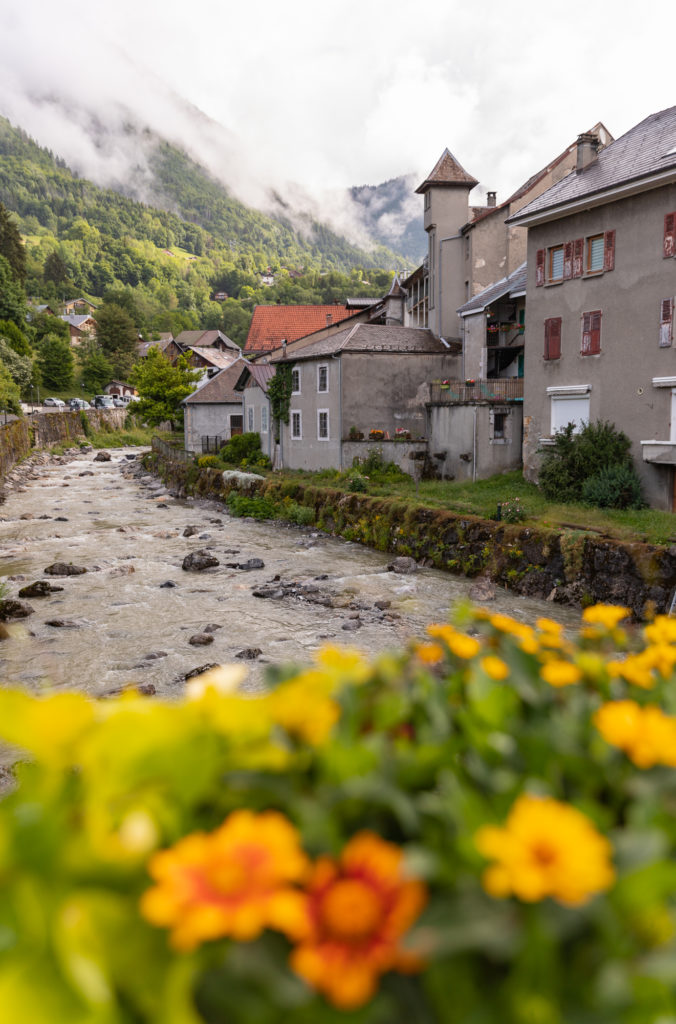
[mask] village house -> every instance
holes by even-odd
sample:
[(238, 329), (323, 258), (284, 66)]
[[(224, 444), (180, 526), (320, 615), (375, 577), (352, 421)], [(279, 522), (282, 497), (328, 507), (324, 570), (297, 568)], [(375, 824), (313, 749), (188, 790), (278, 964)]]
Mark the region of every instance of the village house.
[(67, 324), (69, 331), (70, 343), (73, 347), (77, 347), (84, 341), (88, 339), (94, 340), (96, 337), (97, 323), (91, 315), (87, 314), (62, 314), (59, 318)]
[(252, 358), (270, 353), (281, 347), (282, 343), (290, 343), (324, 329), (331, 329), (345, 319), (359, 314), (359, 310), (349, 309), (344, 305), (336, 304), (323, 305), (284, 305), (280, 304), (255, 306), (245, 345), (243, 351), (246, 356)]
[(565, 424), (597, 420), (611, 421), (631, 438), (633, 458), (650, 505), (676, 510), (676, 368), (673, 325), (676, 284), (676, 106), (650, 116), (602, 151), (594, 134), (583, 133), (578, 140), (576, 169), (509, 219), (511, 223), (528, 229), (528, 272), (526, 318), (527, 358), (524, 400), (524, 468), (528, 479), (537, 479), (540, 452)]
[(96, 310), (96, 306), (84, 298), (81, 297), (62, 302), (62, 312), (65, 314), (91, 314)]
[(187, 451), (198, 453), (217, 452), (232, 436), (243, 432), (242, 402), (242, 393), (235, 390), (235, 386), (240, 378), (246, 362), (240, 354), (227, 368), (219, 371), (183, 401), (184, 415), (184, 446)]
[(112, 396), (122, 397), (123, 396), (137, 396), (138, 392), (136, 388), (125, 382), (117, 380), (112, 380), (109, 384), (104, 387), (103, 392)]
[(246, 362), (235, 388), (242, 396), (242, 408), (244, 429), (247, 433), (258, 432), (261, 440), (261, 450), (273, 463), (275, 458), (275, 445), (273, 431), (271, 402), (268, 396), (268, 386), (276, 372), (276, 366), (266, 363), (250, 363)]
[(220, 330), (207, 330), (183, 331), (176, 336), (175, 341), (184, 351), (190, 348), (213, 348), (223, 351), (230, 350), (238, 353), (242, 350), (236, 343)]

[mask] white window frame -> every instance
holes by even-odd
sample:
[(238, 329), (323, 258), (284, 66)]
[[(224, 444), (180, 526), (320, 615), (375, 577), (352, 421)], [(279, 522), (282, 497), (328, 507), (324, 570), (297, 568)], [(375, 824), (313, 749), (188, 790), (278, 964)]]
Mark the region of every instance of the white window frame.
[[(317, 393), (329, 393), (329, 364), (319, 364), (317, 367)], [(321, 374), (324, 369), (325, 373), (325, 382), (326, 386), (322, 389), (321, 385)]]
[[(291, 394), (294, 395), (301, 394), (301, 367), (294, 367), (291, 372)], [(295, 382), (297, 378), (297, 389), (295, 386)]]
[[(291, 440), (302, 440), (302, 414), (300, 410), (291, 410), (290, 415), (290, 422)], [(295, 430), (296, 418), (297, 416), (298, 427), (298, 431)]]
[(268, 433), (268, 408), (264, 404), (261, 408), (261, 433)]
[[(330, 440), (330, 424), (329, 409), (317, 409), (317, 439), (320, 441), (326, 441)], [(322, 436), (321, 431), (321, 418), (324, 414), (326, 417), (326, 436)]]
[(247, 432), (252, 433), (255, 431), (255, 411), (253, 406), (249, 406), (247, 409)]

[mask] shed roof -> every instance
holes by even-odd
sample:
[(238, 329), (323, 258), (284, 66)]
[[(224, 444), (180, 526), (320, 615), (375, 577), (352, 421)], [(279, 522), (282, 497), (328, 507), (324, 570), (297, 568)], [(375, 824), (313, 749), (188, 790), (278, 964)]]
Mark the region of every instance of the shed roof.
[(488, 307), (491, 303), (507, 295), (514, 296), (524, 294), (526, 289), (527, 265), (525, 261), (508, 276), (488, 287), (460, 307), (457, 312), (463, 316), (482, 311)]
[(324, 305), (278, 305), (259, 305), (255, 307), (244, 350), (245, 353), (272, 351), (280, 347), (282, 341), (292, 342), (354, 315), (354, 310), (338, 304)]
[(187, 330), (180, 333), (175, 340), (184, 347), (190, 347), (199, 346), (202, 348), (210, 347), (214, 345), (220, 340), (225, 343), (227, 347), (239, 351), (239, 346), (220, 330), (207, 330), (187, 331)]
[(595, 159), (582, 170), (572, 172), (524, 207), (507, 222), (518, 223), (539, 215), (555, 217), (560, 209), (580, 201), (604, 201), (608, 192), (623, 188), (627, 194), (676, 180), (676, 106), (651, 115), (602, 150)]
[[(417, 328), (383, 325), (365, 324), (361, 322), (333, 335), (320, 340), (301, 349), (289, 357), (289, 361), (297, 362), (302, 360), (327, 357), (344, 352), (379, 354), (411, 353), (416, 354), (431, 353), (438, 354), (449, 353), (449, 348), (426, 328)], [(273, 364), (283, 359), (281, 353), (276, 353), (272, 357)]]
[(229, 351), (225, 352), (212, 347), (208, 347), (204, 348), (200, 346), (192, 345), (189, 350), (213, 366), (223, 369), (229, 366), (239, 358), (239, 354)]

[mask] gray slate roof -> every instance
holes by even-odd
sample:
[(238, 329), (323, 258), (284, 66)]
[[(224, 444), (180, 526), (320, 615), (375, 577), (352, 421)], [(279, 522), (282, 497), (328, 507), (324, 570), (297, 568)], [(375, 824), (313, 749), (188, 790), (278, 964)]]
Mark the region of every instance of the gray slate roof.
[(89, 314), (82, 315), (68, 314), (62, 314), (59, 318), (72, 326), (80, 328), (87, 322), (94, 322), (93, 317)]
[(215, 329), (213, 330), (182, 331), (175, 339), (178, 343), (184, 347), (191, 347), (198, 346), (202, 348), (213, 346), (219, 339), (223, 341), (227, 347), (236, 350), (240, 348), (236, 343), (221, 331)]
[(527, 270), (527, 265), (525, 261), (511, 274), (480, 292), (470, 300), (458, 308), (457, 312), (461, 315), (467, 315), (471, 313), (482, 311), (495, 301), (506, 295), (522, 295), (526, 292)]
[(231, 365), (233, 361), (240, 357), (233, 352), (227, 351), (222, 351), (213, 347), (207, 347), (205, 348), (192, 345), (189, 350), (212, 365), (221, 368), (225, 368)]
[[(448, 353), (449, 349), (427, 329), (380, 325), (365, 324), (360, 322), (350, 328), (306, 346), (288, 357), (295, 362), (310, 359), (326, 357), (343, 352), (390, 353)], [(280, 360), (281, 354), (275, 353), (270, 360), (274, 363)]]
[(184, 404), (233, 404), (242, 405), (242, 393), (234, 391), (234, 387), (241, 375), (245, 361), (240, 357), (233, 362), (227, 369), (222, 370), (195, 392), (184, 400)]
[(522, 219), (534, 214), (555, 211), (557, 207), (579, 200), (592, 197), (619, 186), (649, 178), (662, 172), (676, 169), (676, 106), (651, 115), (601, 151), (595, 161), (580, 172), (572, 172), (524, 207), (514, 216), (508, 219), (508, 223), (517, 223)]

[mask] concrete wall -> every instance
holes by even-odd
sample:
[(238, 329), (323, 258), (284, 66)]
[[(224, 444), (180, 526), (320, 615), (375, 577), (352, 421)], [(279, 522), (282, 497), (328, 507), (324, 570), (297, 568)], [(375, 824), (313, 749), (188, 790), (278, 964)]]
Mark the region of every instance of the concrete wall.
[[(244, 418), (244, 430), (248, 432), (248, 410), (253, 408), (254, 428), (260, 435), (262, 452), (273, 460), (274, 439), (272, 429), (272, 418), (269, 399), (264, 391), (257, 384), (251, 383), (242, 391), (243, 399), (242, 410)], [(262, 409), (267, 409), (267, 430), (262, 430), (263, 416)]]
[[(473, 404), (428, 406), (429, 438), (429, 451), (432, 462), (444, 478), (462, 480), (484, 479), (497, 473), (519, 468), (521, 464), (521, 445), (523, 410), (520, 403), (510, 404), (477, 403)], [(497, 412), (505, 415), (505, 438), (494, 438), (494, 417)], [(445, 457), (441, 459), (437, 457), (443, 453)]]
[[(590, 419), (611, 421), (631, 438), (633, 459), (644, 486), (645, 496), (652, 506), (671, 509), (674, 467), (649, 465), (642, 460), (641, 440), (669, 440), (671, 427), (671, 387), (654, 387), (652, 378), (676, 375), (675, 341), (668, 347), (659, 347), (661, 300), (676, 295), (676, 263), (662, 256), (664, 215), (676, 209), (676, 186), (671, 185), (530, 229), (528, 247), (529, 277), (527, 294), (524, 414), (524, 466), (529, 479), (537, 479), (539, 460), (537, 449), (541, 438), (551, 435), (551, 401), (546, 387), (588, 386), (590, 399)], [(615, 270), (536, 288), (534, 270), (537, 250), (615, 229)], [(581, 313), (601, 310), (601, 352), (597, 355), (581, 355)], [(562, 317), (561, 359), (544, 361), (544, 319)]]
[[(341, 418), (341, 360), (329, 357), (300, 362), (294, 365), (300, 371), (300, 392), (291, 396), (289, 425), (283, 424), (281, 432), (281, 456), (285, 468), (316, 470), (323, 468), (341, 468), (341, 439), (344, 427)], [(318, 420), (318, 410), (328, 410), (329, 422), (329, 439), (319, 439)], [(328, 392), (318, 392), (318, 366), (326, 366), (328, 371)], [(293, 412), (300, 413), (302, 438), (292, 439)]]
[[(422, 469), (424, 462), (424, 457), (428, 449), (428, 442), (380, 441), (347, 441), (343, 442), (343, 468), (347, 469), (354, 465), (356, 460), (363, 463), (372, 451), (380, 452), (385, 463), (393, 463), (406, 473), (415, 479), (416, 464)], [(421, 455), (423, 458), (412, 458), (411, 455)]]
[(428, 234), (428, 248), (430, 283), (429, 296), (429, 327), (436, 336), (441, 336), (449, 340), (461, 337), (456, 309), (465, 301), (464, 279), (465, 257), (465, 242), (459, 231), (469, 219), (469, 190), (465, 185), (447, 187), (431, 187), (428, 193), (430, 206), (424, 211), (424, 227)]
[[(189, 403), (184, 406), (184, 442), (186, 451), (201, 452), (201, 437), (206, 436), (215, 436), (220, 435), (224, 441), (229, 439), (231, 435), (231, 415), (242, 416), (242, 403)], [(247, 430), (245, 421), (243, 430)]]

